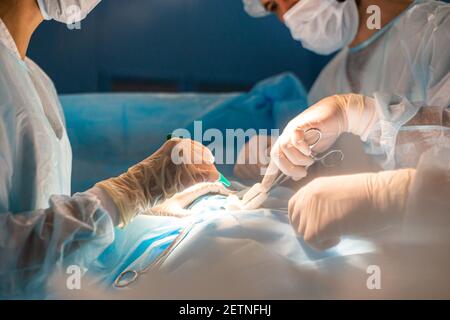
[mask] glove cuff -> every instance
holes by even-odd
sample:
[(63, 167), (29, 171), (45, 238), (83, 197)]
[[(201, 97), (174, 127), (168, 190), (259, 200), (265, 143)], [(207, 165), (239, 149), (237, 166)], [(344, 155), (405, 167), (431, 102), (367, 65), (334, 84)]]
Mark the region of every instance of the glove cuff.
[(388, 171), (384, 171), (373, 175), (371, 180), (369, 193), (370, 192), (374, 206), (381, 214), (385, 214), (389, 220), (402, 220), (404, 216), (405, 210), (413, 180), (415, 176), (416, 169), (400, 169), (402, 170)]
[(362, 95), (354, 94), (350, 94), (345, 96), (345, 105), (344, 109), (346, 114), (347, 124), (347, 132), (351, 133), (360, 137), (362, 141), (366, 141), (373, 127), (377, 120), (377, 115), (375, 103), (375, 99)]
[(144, 212), (147, 208), (141, 200), (146, 198), (142, 193), (141, 188), (136, 184), (131, 181), (127, 173), (126, 173), (116, 178), (113, 178), (99, 182), (94, 186), (102, 189), (109, 195), (116, 206), (119, 214), (119, 224), (118, 226), (122, 228), (131, 222), (134, 217), (140, 212)]

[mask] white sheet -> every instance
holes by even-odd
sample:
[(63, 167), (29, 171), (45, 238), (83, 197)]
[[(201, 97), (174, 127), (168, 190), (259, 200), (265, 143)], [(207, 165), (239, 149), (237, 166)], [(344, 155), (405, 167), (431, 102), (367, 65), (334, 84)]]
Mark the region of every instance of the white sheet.
[[(317, 252), (307, 246), (302, 240), (297, 238), (289, 223), (286, 210), (262, 209), (245, 212), (241, 211), (229, 212), (223, 209), (226, 200), (220, 196), (209, 196), (196, 203), (191, 209), (195, 212), (189, 220), (195, 224), (190, 232), (168, 256), (162, 265), (157, 269), (140, 275), (136, 282), (129, 285), (127, 289), (116, 289), (114, 293), (123, 298), (232, 298), (236, 299), (249, 298), (269, 298), (273, 299), (288, 298), (314, 298), (333, 297), (333, 278), (337, 270), (343, 266), (354, 269), (358, 272), (361, 279), (361, 286), (365, 287), (366, 270), (367, 264), (362, 257), (375, 251), (375, 247), (372, 243), (359, 239), (345, 239), (336, 247), (325, 252)], [(290, 194), (287, 189), (279, 188), (269, 203), (271, 207), (285, 205)]]

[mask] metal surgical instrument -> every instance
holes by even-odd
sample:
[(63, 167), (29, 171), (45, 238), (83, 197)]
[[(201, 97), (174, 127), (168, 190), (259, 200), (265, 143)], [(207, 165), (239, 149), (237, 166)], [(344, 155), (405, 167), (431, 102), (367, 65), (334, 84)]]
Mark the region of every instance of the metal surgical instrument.
[[(336, 163), (342, 161), (344, 158), (344, 153), (340, 150), (335, 149), (320, 155), (314, 154), (312, 151), (311, 158), (315, 161), (321, 162), (324, 167), (332, 167), (336, 165)], [(290, 179), (290, 177), (278, 171), (278, 174), (269, 187), (262, 190), (257, 193), (252, 197), (244, 200), (244, 205), (249, 203), (258, 197), (263, 193), (269, 194), (274, 188), (284, 183)], [(323, 134), (318, 128), (312, 128), (305, 131), (305, 136), (304, 138), (308, 143), (311, 150), (323, 139)]]

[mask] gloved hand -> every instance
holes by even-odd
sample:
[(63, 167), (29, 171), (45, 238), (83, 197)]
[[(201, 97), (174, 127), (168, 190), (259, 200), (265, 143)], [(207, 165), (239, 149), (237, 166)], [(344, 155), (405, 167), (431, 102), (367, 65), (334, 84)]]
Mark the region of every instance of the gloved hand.
[(240, 151), (237, 157), (237, 162), (234, 168), (234, 175), (239, 178), (243, 179), (252, 180), (260, 178), (264, 175), (265, 168), (269, 165), (270, 159), (270, 151), (274, 140), (272, 137), (263, 135), (255, 135), (246, 143)]
[(189, 210), (184, 209), (200, 197), (209, 194), (219, 194), (227, 196), (233, 193), (224, 187), (220, 182), (204, 182), (192, 186), (181, 192), (176, 194), (162, 203), (158, 205), (153, 207), (147, 211), (147, 215), (169, 216), (180, 217), (185, 217), (193, 213)]
[[(278, 169), (295, 180), (299, 180), (306, 176), (306, 169), (314, 162), (311, 158), (311, 149), (308, 143), (304, 138), (306, 131), (313, 128), (320, 130), (322, 133), (322, 137), (320, 141), (314, 148), (314, 153), (321, 153), (329, 149), (342, 133), (347, 132), (360, 136), (364, 140), (366, 139), (377, 118), (374, 99), (354, 94), (348, 94), (346, 95), (337, 95), (326, 98), (320, 101), (316, 104), (310, 107), (288, 123), (282, 134), (274, 145), (271, 151), (271, 161)], [(272, 170), (268, 170), (266, 175), (277, 174)]]
[(341, 176), (317, 178), (298, 191), (289, 201), (289, 215), (291, 223), (296, 232), (301, 235), (308, 244), (319, 250), (325, 250), (339, 243), (341, 235), (354, 235), (378, 230), (402, 219), (404, 214), (406, 204), (409, 193), (410, 186), (415, 175), (415, 169), (403, 169), (394, 171), (386, 171), (378, 173), (369, 173)]
[(124, 226), (130, 222), (135, 215), (145, 211), (156, 204), (166, 199), (190, 186), (200, 182), (212, 182), (218, 180), (219, 174), (214, 165), (214, 158), (209, 149), (197, 142), (187, 139), (174, 138), (167, 142), (154, 154), (131, 168), (125, 173), (117, 177), (97, 183), (95, 187), (99, 187), (106, 191), (117, 207), (120, 218), (120, 226)]

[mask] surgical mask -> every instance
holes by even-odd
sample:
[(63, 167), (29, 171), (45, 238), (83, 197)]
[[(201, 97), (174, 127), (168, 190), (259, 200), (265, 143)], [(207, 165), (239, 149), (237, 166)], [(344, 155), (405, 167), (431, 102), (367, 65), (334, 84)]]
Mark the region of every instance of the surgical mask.
[(38, 5), (45, 20), (49, 20), (53, 19), (59, 22), (68, 24), (73, 23), (79, 22), (85, 18), (93, 9), (102, 0), (38, 0)]
[(286, 26), (289, 28), (293, 38), (301, 42), (303, 47), (319, 54), (327, 55), (339, 50), (349, 44), (355, 37), (357, 33), (359, 24), (359, 16), (355, 0), (347, 0), (344, 2), (339, 2), (335, 0), (301, 0), (296, 4), (283, 16)]

